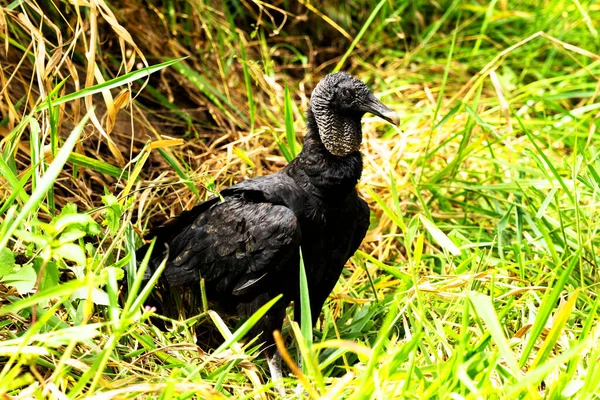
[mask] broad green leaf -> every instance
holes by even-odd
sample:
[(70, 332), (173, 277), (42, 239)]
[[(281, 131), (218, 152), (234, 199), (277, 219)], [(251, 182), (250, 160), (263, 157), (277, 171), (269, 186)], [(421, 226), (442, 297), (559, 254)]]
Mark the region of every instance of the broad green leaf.
[(34, 260), (33, 267), (37, 276), (42, 272), (39, 289), (42, 290), (57, 285), (59, 282), (59, 270), (57, 264), (53, 261), (48, 261), (44, 267), (43, 271), (41, 271), (43, 260), (39, 257)]
[(15, 266), (15, 258), (13, 253), (9, 248), (0, 249), (0, 278), (11, 273)]
[(10, 274), (3, 277), (2, 282), (6, 285), (15, 287), (20, 294), (23, 295), (31, 292), (34, 287), (36, 282), (37, 276), (36, 272), (31, 264), (27, 264), (22, 266), (16, 271)]
[(114, 235), (118, 231), (120, 227), (121, 206), (116, 197), (112, 194), (108, 194), (102, 197), (102, 201), (106, 207), (102, 214), (104, 218), (102, 225), (108, 226), (110, 233)]
[(38, 234), (34, 233), (24, 230), (15, 230), (14, 235), (25, 242), (29, 243), (33, 243), (41, 247), (48, 246), (51, 238), (43, 234)]
[(70, 243), (80, 239), (86, 236), (87, 234), (88, 233), (78, 227), (72, 226), (64, 230), (59, 239), (59, 243), (62, 244)]
[(80, 266), (86, 266), (86, 258), (84, 250), (80, 245), (73, 243), (67, 243), (62, 245), (54, 250), (55, 254), (63, 258), (74, 262)]
[(90, 300), (97, 305), (108, 306), (110, 302), (109, 301), (108, 295), (105, 291), (95, 287), (89, 288), (85, 287), (75, 290), (71, 296), (71, 299), (76, 300), (78, 299), (83, 300)]
[[(60, 215), (54, 222), (54, 226), (57, 232), (59, 232), (71, 225), (76, 225), (81, 226), (88, 231), (87, 227), (90, 225), (96, 225), (96, 222), (89, 215), (83, 214), (72, 214), (68, 213), (70, 214)], [(97, 231), (97, 228), (89, 228), (93, 231)]]

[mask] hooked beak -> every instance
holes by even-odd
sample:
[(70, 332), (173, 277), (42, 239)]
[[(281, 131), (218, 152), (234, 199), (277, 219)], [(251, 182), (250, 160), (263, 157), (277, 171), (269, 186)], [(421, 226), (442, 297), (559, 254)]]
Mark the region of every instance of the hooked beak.
[(383, 119), (397, 126), (399, 125), (400, 121), (398, 114), (390, 109), (382, 103), (371, 93), (367, 98), (361, 107), (362, 111), (371, 113), (378, 116)]

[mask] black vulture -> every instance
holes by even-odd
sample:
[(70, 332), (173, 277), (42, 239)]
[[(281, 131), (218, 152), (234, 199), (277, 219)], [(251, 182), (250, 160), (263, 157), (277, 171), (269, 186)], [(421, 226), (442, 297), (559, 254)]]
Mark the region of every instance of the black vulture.
[[(281, 359), (275, 346), (272, 331), (281, 329), (287, 304), (294, 300), (294, 319), (300, 322), (299, 279), (299, 251), (301, 247), (308, 282), (313, 324), (317, 319), (324, 303), (337, 281), (345, 264), (358, 248), (368, 229), (370, 212), (367, 203), (358, 197), (355, 187), (363, 169), (360, 147), (362, 139), (361, 118), (368, 111), (395, 125), (399, 123), (398, 115), (380, 102), (363, 82), (343, 72), (328, 74), (318, 83), (311, 96), (307, 119), (308, 132), (305, 137), (303, 150), (285, 167), (277, 173), (243, 181), (222, 191), (220, 197), (212, 198), (151, 231), (149, 238), (156, 237), (155, 249), (148, 267), (146, 279), (168, 257), (161, 279), (163, 287), (198, 285), (200, 279), (204, 277), (207, 297), (232, 314), (247, 317), (280, 293), (284, 295), (251, 330), (250, 336), (260, 335), (273, 380), (281, 377)], [(137, 252), (142, 257), (147, 250), (147, 245)]]

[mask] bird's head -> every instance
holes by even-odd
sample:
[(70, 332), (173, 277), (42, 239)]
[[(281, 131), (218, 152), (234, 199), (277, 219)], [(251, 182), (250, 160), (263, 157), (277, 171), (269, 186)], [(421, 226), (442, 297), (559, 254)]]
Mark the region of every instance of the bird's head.
[(337, 156), (343, 156), (358, 151), (362, 140), (361, 119), (364, 114), (368, 112), (374, 114), (395, 125), (399, 124), (399, 116), (378, 100), (364, 83), (344, 72), (338, 72), (326, 76), (318, 84), (311, 95), (310, 106), (317, 125), (322, 143), (329, 152)]

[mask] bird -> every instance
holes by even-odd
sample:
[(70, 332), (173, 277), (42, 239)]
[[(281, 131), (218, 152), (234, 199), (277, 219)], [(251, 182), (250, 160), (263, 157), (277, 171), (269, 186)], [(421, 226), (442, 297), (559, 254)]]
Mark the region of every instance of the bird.
[[(278, 172), (243, 181), (221, 191), (219, 195), (204, 202), (151, 230), (146, 239), (155, 238), (155, 245), (143, 279), (148, 279), (166, 257), (166, 264), (160, 279), (162, 290), (180, 286), (199, 287), (199, 281), (204, 278), (207, 298), (227, 313), (246, 318), (279, 294), (283, 295), (250, 330), (248, 337), (260, 337), (273, 382), (282, 377), (281, 356), (274, 344), (273, 331), (282, 329), (286, 307), (294, 301), (294, 319), (300, 324), (299, 273), (301, 251), (307, 279), (313, 327), (325, 302), (339, 278), (346, 263), (359, 247), (369, 227), (370, 211), (366, 202), (358, 196), (356, 186), (361, 176), (363, 165), (360, 149), (362, 138), (361, 120), (364, 114), (371, 113), (394, 125), (400, 124), (398, 114), (379, 101), (365, 83), (343, 71), (325, 75), (312, 91), (307, 112), (307, 130), (301, 152)], [(142, 258), (149, 248), (148, 243), (136, 252)]]

